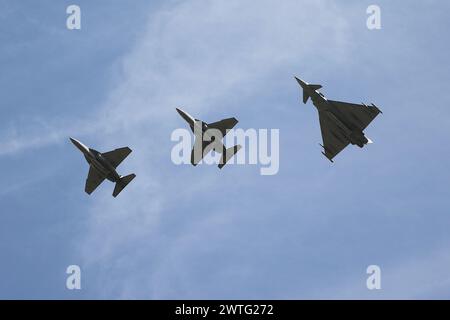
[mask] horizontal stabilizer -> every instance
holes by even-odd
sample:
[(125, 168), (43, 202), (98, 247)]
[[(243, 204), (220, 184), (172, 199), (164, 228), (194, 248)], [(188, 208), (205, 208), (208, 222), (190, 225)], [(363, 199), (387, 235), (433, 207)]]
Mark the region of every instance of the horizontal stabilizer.
[(115, 188), (113, 193), (113, 197), (117, 197), (124, 188), (137, 176), (134, 174), (130, 174), (130, 175), (123, 177), (121, 177), (119, 181), (116, 183)]
[(236, 146), (226, 149), (225, 152), (223, 152), (221, 160), (219, 165), (218, 166), (221, 170), (225, 164), (241, 149), (241, 145), (236, 145)]

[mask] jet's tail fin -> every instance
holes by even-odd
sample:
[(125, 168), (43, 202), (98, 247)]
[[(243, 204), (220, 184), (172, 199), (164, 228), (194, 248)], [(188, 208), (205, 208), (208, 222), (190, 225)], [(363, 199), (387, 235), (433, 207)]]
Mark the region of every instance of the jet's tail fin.
[(124, 188), (137, 176), (134, 174), (130, 174), (130, 175), (123, 177), (121, 177), (119, 181), (116, 183), (113, 194), (113, 197), (117, 197)]
[(221, 170), (225, 164), (241, 149), (241, 145), (236, 145), (236, 146), (225, 149), (222, 155), (221, 161), (220, 162), (218, 166)]
[[(306, 88), (303, 88), (303, 102), (306, 104), (310, 96), (308, 92), (310, 90), (306, 90)], [(321, 85), (313, 84), (308, 84), (307, 86), (313, 91), (318, 90), (323, 87)]]

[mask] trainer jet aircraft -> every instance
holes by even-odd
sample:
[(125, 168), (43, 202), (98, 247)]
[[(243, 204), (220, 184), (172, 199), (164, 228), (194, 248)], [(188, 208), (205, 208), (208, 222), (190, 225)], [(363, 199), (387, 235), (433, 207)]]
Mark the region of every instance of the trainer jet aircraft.
[[(208, 124), (200, 120), (194, 118), (186, 112), (180, 109), (176, 108), (177, 111), (181, 116), (189, 125), (195, 137), (195, 142), (191, 154), (191, 163), (195, 166), (201, 161), (206, 154), (212, 150), (219, 153), (223, 153), (218, 167), (221, 169), (241, 148), (240, 144), (227, 149), (224, 145), (221, 140), (239, 121), (235, 118), (224, 119), (220, 121)], [(220, 137), (220, 139), (216, 139), (216, 137)]]
[(322, 147), (324, 150), (323, 154), (332, 162), (334, 157), (345, 148), (349, 144), (356, 145), (361, 148), (368, 143), (373, 143), (370, 139), (366, 138), (363, 131), (381, 111), (373, 103), (369, 106), (362, 104), (358, 104), (329, 100), (324, 95), (318, 91), (323, 86), (314, 84), (310, 84), (296, 77), (295, 78), (303, 90), (303, 102), (306, 103), (310, 97), (318, 111), (323, 143)]
[(70, 137), (70, 141), (82, 152), (90, 167), (88, 177), (86, 181), (85, 190), (89, 195), (106, 179), (112, 182), (116, 183), (113, 195), (116, 198), (119, 194), (136, 176), (134, 173), (126, 176), (121, 176), (117, 173), (116, 169), (120, 164), (132, 151), (130, 148), (126, 147), (118, 149), (105, 153), (101, 153), (93, 149), (87, 147), (77, 140)]

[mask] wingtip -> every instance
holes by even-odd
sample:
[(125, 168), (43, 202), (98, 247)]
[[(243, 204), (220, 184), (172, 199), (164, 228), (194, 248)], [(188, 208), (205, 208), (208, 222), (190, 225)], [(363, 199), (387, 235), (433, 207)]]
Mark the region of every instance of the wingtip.
[(383, 114), (383, 112), (377, 107), (379, 106), (377, 106), (373, 103), (371, 103), (371, 106), (375, 108), (376, 108), (376, 109), (379, 113)]
[(327, 156), (325, 152), (322, 152), (323, 155), (332, 163), (334, 163), (334, 161), (330, 158)]

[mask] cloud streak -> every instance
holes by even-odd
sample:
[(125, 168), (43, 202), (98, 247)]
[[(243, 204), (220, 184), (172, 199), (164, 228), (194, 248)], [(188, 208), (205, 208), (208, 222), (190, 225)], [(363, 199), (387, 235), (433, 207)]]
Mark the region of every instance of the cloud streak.
[[(232, 224), (234, 214), (226, 210), (194, 210), (198, 204), (194, 198), (204, 194), (209, 207), (227, 207), (227, 200), (214, 200), (211, 196), (219, 191), (219, 177), (216, 173), (200, 174), (184, 167), (185, 172), (176, 169), (170, 162), (170, 131), (183, 124), (174, 111), (175, 107), (183, 106), (193, 114), (220, 116), (231, 113), (240, 101), (238, 95), (251, 96), (264, 89), (273, 74), (297, 64), (299, 60), (306, 64), (317, 58), (317, 53), (326, 40), (328, 50), (333, 50), (335, 59), (343, 59), (347, 40), (347, 26), (332, 1), (284, 1), (275, 5), (274, 1), (259, 1), (257, 6), (239, 1), (216, 2), (188, 1), (169, 5), (157, 12), (150, 14), (148, 25), (128, 56), (123, 59), (120, 85), (111, 92), (99, 113), (102, 124), (104, 145), (106, 140), (132, 145), (135, 152), (125, 165), (138, 173), (138, 177), (131, 188), (113, 202), (109, 194), (96, 194), (96, 202), (86, 217), (87, 233), (81, 236), (78, 249), (84, 265), (97, 270), (108, 269), (105, 279), (115, 277), (118, 281), (97, 287), (98, 294), (107, 297), (135, 298), (139, 297), (162, 298), (198, 297), (198, 291), (192, 290), (190, 273), (195, 273), (195, 263), (189, 259), (189, 254), (197, 255), (199, 246), (208, 252), (213, 248), (221, 248), (231, 239), (220, 230)], [(217, 270), (213, 273), (219, 276), (244, 275), (251, 271), (244, 266)], [(187, 191), (180, 188), (180, 180), (195, 181)], [(236, 173), (230, 172), (231, 178), (221, 177), (222, 185), (237, 179)], [(209, 248), (201, 245), (209, 236), (214, 239)], [(230, 108), (218, 110), (217, 105), (236, 105)], [(168, 177), (163, 171), (174, 171), (174, 178)], [(313, 23), (318, 19), (323, 22), (319, 25)], [(143, 271), (139, 266), (147, 266)]]

